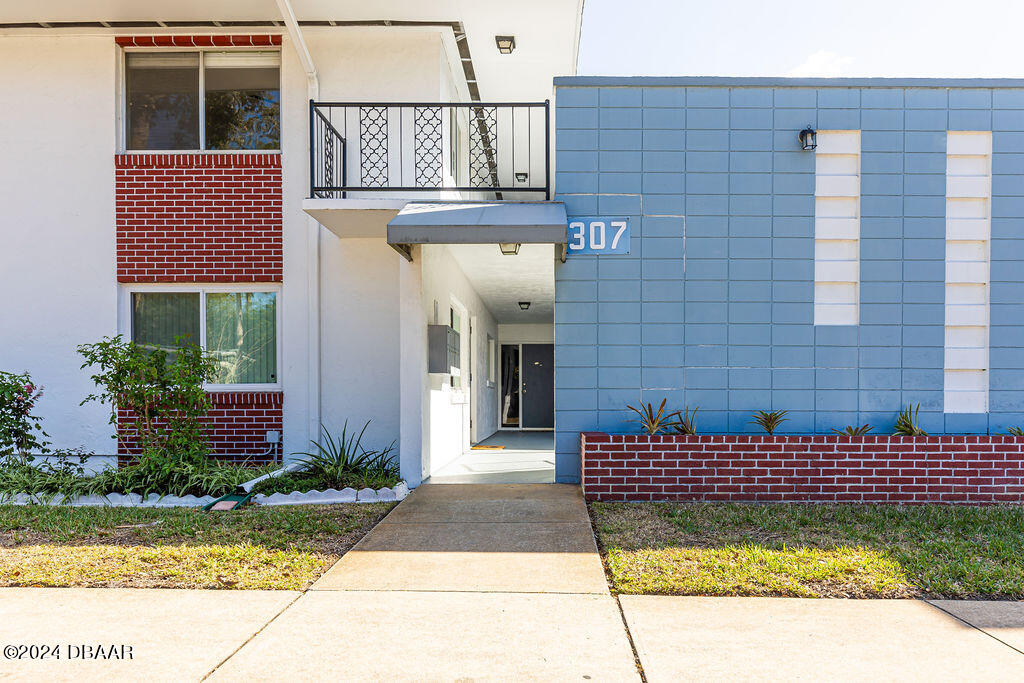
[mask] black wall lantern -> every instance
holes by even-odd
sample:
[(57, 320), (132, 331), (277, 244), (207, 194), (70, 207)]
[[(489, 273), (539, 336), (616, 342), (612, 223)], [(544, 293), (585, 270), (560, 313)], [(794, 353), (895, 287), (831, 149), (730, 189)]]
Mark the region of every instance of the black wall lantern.
[(816, 139), (817, 133), (812, 127), (809, 126), (799, 133), (799, 140), (803, 150), (812, 150), (816, 149), (817, 145)]
[(496, 35), (495, 40), (498, 51), (502, 54), (511, 54), (515, 48), (515, 37), (512, 35)]
[(518, 304), (519, 308), (524, 311), (528, 310), (531, 304), (531, 302), (527, 301), (519, 301)]

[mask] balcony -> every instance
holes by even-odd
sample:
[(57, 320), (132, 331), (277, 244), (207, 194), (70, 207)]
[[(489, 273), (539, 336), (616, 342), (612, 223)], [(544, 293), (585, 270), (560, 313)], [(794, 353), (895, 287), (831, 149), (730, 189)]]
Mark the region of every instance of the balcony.
[(341, 237), (383, 236), (383, 226), (409, 201), (454, 200), (504, 201), (543, 200), (550, 199), (550, 123), (548, 102), (514, 103), (366, 103), (309, 102), (310, 155), (309, 197), (303, 204), (305, 211)]

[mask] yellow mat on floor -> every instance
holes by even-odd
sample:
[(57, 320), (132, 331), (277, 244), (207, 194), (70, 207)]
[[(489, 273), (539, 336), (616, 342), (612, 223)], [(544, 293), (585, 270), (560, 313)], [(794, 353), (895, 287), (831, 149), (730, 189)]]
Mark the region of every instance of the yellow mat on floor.
[(500, 450), (506, 447), (503, 445), (488, 445), (478, 444), (471, 447), (472, 450)]

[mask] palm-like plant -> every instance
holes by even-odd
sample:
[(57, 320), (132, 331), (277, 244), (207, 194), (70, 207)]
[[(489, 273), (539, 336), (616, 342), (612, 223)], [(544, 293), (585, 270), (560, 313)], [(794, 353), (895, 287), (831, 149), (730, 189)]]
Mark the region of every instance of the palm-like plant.
[(669, 428), (673, 418), (678, 417), (678, 411), (675, 411), (666, 413), (665, 408), (667, 399), (663, 399), (657, 411), (653, 408), (653, 403), (641, 404), (639, 408), (631, 405), (627, 405), (627, 409), (637, 414), (639, 419), (628, 421), (640, 423), (642, 431), (649, 435), (654, 435), (666, 430)]
[(832, 432), (839, 435), (852, 436), (862, 436), (868, 434), (873, 428), (868, 424), (856, 426), (857, 427), (848, 425), (842, 430), (836, 429), (832, 429)]
[(904, 436), (928, 436), (928, 433), (919, 426), (918, 422), (919, 404), (913, 407), (908, 406), (900, 413), (896, 421), (893, 435)]
[(1019, 426), (1012, 426), (1007, 429), (1007, 434), (1011, 436), (1024, 437), (1024, 429)]
[(752, 422), (757, 424), (770, 435), (773, 435), (775, 430), (784, 422), (788, 420), (785, 416), (789, 412), (785, 410), (776, 410), (774, 411), (758, 411), (754, 413)]

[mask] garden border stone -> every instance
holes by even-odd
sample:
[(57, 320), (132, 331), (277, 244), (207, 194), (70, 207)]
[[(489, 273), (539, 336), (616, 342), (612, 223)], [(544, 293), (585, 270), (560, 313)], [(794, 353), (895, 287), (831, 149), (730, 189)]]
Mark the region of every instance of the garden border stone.
[[(62, 495), (18, 494), (0, 494), (0, 504), (21, 505), (65, 505), (73, 507), (143, 507), (147, 508), (202, 507), (217, 499), (212, 496), (160, 496), (152, 493), (145, 498), (137, 494), (88, 495), (67, 499)], [(402, 500), (409, 494), (409, 488), (403, 480), (392, 488), (384, 487), (377, 490), (366, 488), (358, 492), (354, 489), (315, 491), (265, 494), (256, 494), (251, 500), (258, 505), (294, 505), (389, 502)]]

